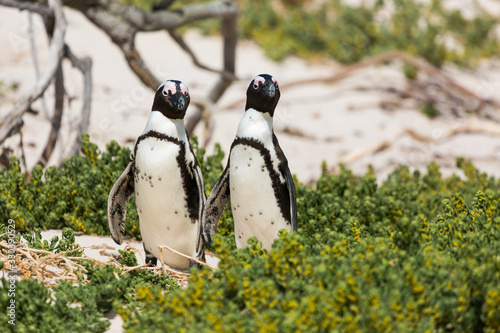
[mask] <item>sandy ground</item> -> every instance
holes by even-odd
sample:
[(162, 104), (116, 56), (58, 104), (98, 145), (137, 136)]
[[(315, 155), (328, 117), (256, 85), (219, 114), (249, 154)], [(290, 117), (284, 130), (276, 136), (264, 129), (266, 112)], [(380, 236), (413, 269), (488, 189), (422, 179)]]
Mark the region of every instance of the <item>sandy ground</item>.
[[(423, 170), (430, 161), (438, 161), (446, 175), (456, 172), (454, 159), (458, 156), (472, 159), (479, 169), (495, 176), (499, 177), (500, 143), (494, 136), (476, 134), (461, 134), (447, 140), (442, 137), (452, 128), (473, 122), (498, 131), (498, 125), (472, 118), (450, 119), (439, 118), (432, 120), (422, 115), (414, 103), (406, 103), (405, 107), (390, 111), (381, 108), (380, 103), (392, 98), (383, 88), (404, 87), (407, 83), (400, 69), (400, 64), (395, 64), (360, 70), (349, 78), (332, 85), (318, 84), (299, 85), (282, 91), (282, 96), (275, 115), (275, 130), (292, 170), (302, 182), (311, 182), (319, 176), (321, 163), (325, 161), (332, 168), (344, 157), (387, 141), (391, 146), (381, 152), (356, 159), (347, 165), (357, 174), (363, 174), (371, 163), (381, 179), (400, 164)], [(113, 139), (130, 148), (143, 129), (151, 108), (153, 92), (146, 88), (130, 71), (121, 53), (108, 38), (78, 13), (67, 10), (67, 42), (76, 55), (92, 57), (94, 86), (91, 122), (89, 132), (92, 140), (104, 149), (106, 143)], [(244, 109), (244, 103), (237, 103), (233, 108), (226, 107), (245, 97), (246, 89), (252, 77), (260, 73), (270, 73), (279, 79), (281, 85), (306, 79), (333, 75), (340, 66), (332, 62), (309, 62), (291, 57), (281, 63), (271, 62), (253, 42), (240, 41), (237, 52), (237, 74), (242, 79), (232, 85), (212, 111), (212, 140), (207, 146), (210, 152), (214, 142), (220, 142), (224, 150), (228, 151)], [(28, 14), (0, 7), (0, 48), (0, 80), (5, 86), (19, 84), (19, 92), (9, 94), (0, 101), (0, 115), (4, 115), (18, 96), (33, 86), (35, 77), (28, 36)], [(217, 80), (217, 75), (196, 68), (165, 32), (138, 34), (137, 47), (154, 73), (161, 79), (173, 78), (182, 80), (189, 86), (193, 99), (205, 95)], [(500, 63), (487, 60), (475, 71), (459, 71), (451, 67), (445, 71), (467, 88), (485, 97), (497, 97), (500, 86)], [(50, 162), (57, 163), (73, 138), (73, 128), (78, 123), (81, 104), (80, 98), (82, 82), (80, 73), (65, 62), (65, 76), (67, 93), (73, 97), (63, 120), (62, 138)], [(33, 166), (44, 146), (50, 126), (39, 102), (33, 107), (40, 111), (39, 116), (26, 115), (23, 133), (28, 165)], [(221, 62), (222, 46), (221, 38), (202, 36), (195, 31), (189, 31), (185, 37), (202, 62), (218, 68)], [(47, 43), (40, 21), (34, 15), (34, 33), (42, 69), (46, 55)], [(401, 132), (411, 129), (433, 140), (424, 144)], [(50, 114), (52, 103), (49, 91), (46, 101)], [(12, 137), (8, 143), (15, 146), (19, 141), (19, 137)], [(203, 139), (203, 128), (199, 125), (195, 132)], [(301, 132), (301, 136), (288, 134)]]
[[(282, 91), (275, 117), (275, 130), (283, 150), (288, 158), (291, 171), (297, 175), (300, 181), (307, 183), (314, 181), (320, 174), (323, 160), (332, 168), (343, 158), (387, 141), (391, 146), (380, 152), (359, 158), (346, 165), (359, 175), (365, 173), (370, 163), (381, 180), (399, 164), (407, 165), (412, 169), (424, 170), (429, 161), (437, 161), (441, 166), (443, 174), (460, 173), (455, 167), (455, 158), (459, 156), (472, 159), (479, 169), (495, 177), (500, 177), (500, 142), (497, 137), (484, 134), (460, 134), (448, 139), (443, 138), (450, 129), (472, 123), (498, 132), (500, 125), (471, 117), (459, 119), (428, 119), (411, 103), (392, 111), (383, 110), (379, 105), (390, 98), (383, 88), (392, 86), (403, 87), (407, 84), (398, 63), (359, 71), (349, 78), (332, 85), (318, 84), (299, 85)], [(91, 56), (93, 63), (93, 93), (90, 136), (102, 149), (111, 139), (131, 148), (135, 139), (142, 131), (150, 111), (154, 93), (145, 87), (130, 71), (121, 53), (108, 38), (77, 12), (65, 10), (68, 23), (66, 41), (77, 56)], [(228, 151), (244, 109), (243, 103), (227, 107), (245, 96), (246, 89), (252, 77), (263, 72), (274, 75), (283, 87), (288, 83), (335, 74), (339, 67), (335, 62), (309, 62), (291, 57), (281, 63), (271, 62), (253, 42), (242, 41), (238, 43), (237, 60), (237, 75), (242, 79), (233, 84), (213, 110), (211, 135), (213, 140), (207, 146), (210, 153), (214, 142), (220, 142), (224, 151)], [(0, 117), (4, 116), (18, 97), (32, 88), (36, 77), (30, 52), (28, 14), (0, 6), (0, 81), (3, 85), (0, 89)], [(180, 79), (189, 86), (193, 99), (207, 94), (217, 80), (217, 75), (196, 68), (178, 46), (163, 32), (138, 34), (137, 46), (149, 66), (160, 79)], [(74, 128), (78, 124), (81, 101), (82, 79), (80, 73), (64, 62), (66, 91), (73, 98), (70, 104), (67, 100), (60, 141), (50, 162), (55, 164), (68, 148)], [(445, 71), (463, 85), (484, 97), (497, 98), (500, 86), (500, 63), (486, 60), (481, 66), (473, 71), (461, 71), (448, 67)], [(37, 115), (25, 115), (23, 133), (28, 169), (35, 164), (45, 144), (50, 126), (41, 104), (37, 102), (33, 107), (41, 112)], [(188, 31), (185, 37), (203, 63), (216, 67), (221, 67), (222, 43), (221, 38), (201, 36), (197, 31)], [(40, 20), (34, 15), (34, 36), (42, 70), (47, 54), (47, 41)], [(105, 243), (119, 249), (109, 237), (78, 236), (77, 242), (84, 245)], [(410, 129), (433, 140), (424, 143), (401, 133)], [(120, 319), (115, 318), (110, 332), (121, 332)], [(53, 104), (50, 87), (46, 98), (49, 114)], [(9, 139), (6, 145), (14, 146), (20, 141), (18, 136)], [(203, 127), (196, 128), (196, 134), (204, 138)], [(14, 84), (19, 85), (18, 91), (9, 91), (8, 87)], [(301, 136), (288, 134), (301, 132)], [(48, 238), (52, 230), (44, 234)]]

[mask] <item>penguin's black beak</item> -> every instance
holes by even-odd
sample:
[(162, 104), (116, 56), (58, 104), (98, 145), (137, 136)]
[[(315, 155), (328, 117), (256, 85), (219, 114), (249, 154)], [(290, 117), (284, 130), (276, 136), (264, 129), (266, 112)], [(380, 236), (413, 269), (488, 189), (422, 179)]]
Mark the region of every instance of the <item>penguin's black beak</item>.
[(275, 84), (272, 82), (266, 82), (264, 89), (264, 92), (266, 96), (270, 97), (274, 97), (275, 95)]
[(180, 111), (184, 110), (186, 102), (185, 97), (180, 93), (173, 95), (170, 99), (171, 104)]

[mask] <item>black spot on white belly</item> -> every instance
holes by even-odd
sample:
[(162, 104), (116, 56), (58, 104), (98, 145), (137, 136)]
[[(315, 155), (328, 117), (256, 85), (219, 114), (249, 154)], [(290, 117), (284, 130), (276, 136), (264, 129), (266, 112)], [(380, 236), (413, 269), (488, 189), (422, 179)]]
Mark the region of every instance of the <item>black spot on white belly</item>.
[(262, 215), (264, 213), (261, 211), (259, 211), (259, 215)]
[(274, 221), (272, 219), (271, 224), (272, 225), (274, 225)]
[(176, 214), (178, 214), (178, 211), (176, 210), (173, 212)]

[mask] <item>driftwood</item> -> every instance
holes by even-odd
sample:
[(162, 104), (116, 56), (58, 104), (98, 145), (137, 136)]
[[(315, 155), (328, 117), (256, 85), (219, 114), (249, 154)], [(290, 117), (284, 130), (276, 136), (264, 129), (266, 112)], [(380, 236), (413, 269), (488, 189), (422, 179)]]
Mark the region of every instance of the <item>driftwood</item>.
[[(48, 287), (59, 284), (61, 280), (67, 280), (75, 283), (79, 283), (78, 272), (83, 273), (83, 283), (91, 282), (86, 279), (86, 269), (79, 262), (85, 260), (91, 260), (95, 265), (102, 266), (111, 264), (121, 269), (121, 276), (138, 269), (147, 269), (152, 271), (157, 274), (166, 274), (171, 278), (177, 280), (178, 285), (185, 286), (191, 275), (187, 273), (170, 268), (161, 261), (162, 266), (151, 267), (146, 264), (130, 267), (121, 265), (113, 256), (109, 256), (110, 261), (106, 262), (87, 256), (84, 252), (85, 249), (102, 249), (103, 245), (94, 245), (82, 247), (76, 244), (76, 248), (72, 250), (56, 253), (46, 250), (30, 248), (24, 243), (16, 241), (15, 267), (17, 268), (16, 274), (23, 279), (27, 279), (34, 278), (43, 283)], [(0, 258), (6, 266), (3, 272), (10, 271), (10, 259), (8, 251), (9, 245), (7, 241), (0, 241)], [(161, 248), (165, 248), (186, 258), (198, 262), (195, 258), (185, 255), (165, 245), (160, 245)], [(144, 258), (139, 250), (131, 246), (127, 246), (124, 250), (131, 250), (139, 254), (144, 262)], [(214, 270), (218, 269), (200, 261), (200, 264), (205, 265)], [(122, 278), (118, 275), (114, 276), (118, 279)], [(7, 235), (3, 233), (0, 237)]]
[[(338, 82), (351, 76), (360, 70), (394, 61), (400, 61), (416, 68), (419, 74), (421, 73), (430, 78), (425, 84), (418, 87), (420, 90), (426, 88), (430, 80), (434, 86), (438, 86), (448, 97), (448, 101), (454, 99), (465, 108), (471, 109), (475, 109), (478, 114), (483, 114), (485, 118), (492, 119), (500, 123), (500, 117), (491, 112), (488, 107), (498, 110), (500, 107), (500, 102), (493, 100), (485, 99), (460, 84), (448, 76), (441, 70), (435, 67), (423, 59), (413, 56), (401, 51), (390, 51), (385, 53), (365, 59), (359, 62), (342, 68), (335, 74), (327, 77), (298, 80), (292, 82), (280, 84), (280, 89), (285, 90), (300, 85), (314, 84), (318, 83), (323, 84), (332, 84)], [(239, 105), (244, 104), (246, 98), (241, 98), (220, 108), (225, 110), (232, 109)], [(421, 102), (435, 102), (432, 100), (426, 101), (422, 95), (419, 95)], [(416, 92), (412, 95), (417, 97)]]
[[(0, 144), (8, 137), (18, 132), (23, 124), (22, 117), (25, 112), (30, 108), (31, 104), (43, 94), (49, 85), (56, 72), (63, 54), (64, 38), (66, 24), (62, 10), (62, 6), (59, 0), (49, 0), (49, 8), (54, 12), (55, 26), (53, 36), (49, 49), (49, 56), (45, 70), (37, 81), (32, 91), (18, 100), (7, 116), (0, 124)], [(0, 4), (6, 4), (1, 0)]]
[(394, 143), (401, 138), (405, 136), (409, 136), (413, 139), (419, 142), (429, 144), (437, 144), (442, 143), (460, 134), (481, 134), (496, 137), (500, 137), (500, 126), (488, 126), (484, 123), (478, 122), (469, 122), (471, 123), (453, 126), (447, 129), (445, 133), (437, 138), (428, 137), (412, 129), (406, 129), (399, 133), (393, 141), (385, 140), (382, 141), (369, 146), (360, 148), (341, 156), (339, 162), (347, 165), (360, 159), (380, 152), (388, 149), (393, 146)]
[[(31, 109), (31, 104), (41, 97), (53, 78), (56, 85), (56, 93), (55, 110), (51, 120), (52, 128), (43, 153), (38, 163), (44, 166), (50, 157), (57, 141), (64, 103), (64, 91), (63, 72), (58, 70), (62, 57), (69, 59), (74, 66), (81, 70), (84, 76), (83, 106), (80, 126), (78, 127), (73, 144), (65, 145), (70, 147), (63, 155), (63, 157), (76, 153), (79, 149), (81, 133), (87, 131), (89, 123), (92, 84), (91, 71), (91, 62), (89, 58), (78, 59), (64, 43), (64, 32), (65, 24), (61, 6), (68, 6), (81, 12), (89, 20), (106, 33), (122, 52), (130, 68), (145, 85), (154, 91), (164, 78), (158, 79), (148, 67), (135, 46), (136, 33), (163, 30), (167, 31), (172, 37), (190, 57), (195, 65), (202, 69), (219, 74), (220, 79), (209, 92), (205, 100), (193, 102), (195, 109), (186, 120), (186, 129), (191, 133), (203, 117), (204, 113), (208, 113), (211, 105), (217, 102), (235, 78), (235, 54), (237, 39), (236, 23), (238, 10), (235, 4), (229, 0), (215, 1), (199, 4), (186, 5), (176, 10), (168, 10), (172, 0), (159, 2), (152, 12), (146, 12), (137, 7), (119, 1), (101, 0), (85, 0), (81, 1), (65, 0), (50, 0), (48, 8), (43, 0), (29, 2), (18, 0), (0, 0), (0, 5), (26, 10), (42, 15), (45, 22), (54, 21), (53, 35), (48, 31), (51, 40), (50, 57), (45, 69), (32, 92), (18, 101), (13, 109), (0, 124), (0, 145), (8, 137), (19, 132), (22, 125), (22, 115)], [(212, 68), (201, 63), (176, 29), (192, 22), (211, 18), (220, 18), (224, 43), (223, 66), (221, 70)], [(47, 118), (49, 112), (45, 112)]]
[(79, 126), (75, 129), (74, 140), (70, 149), (63, 154), (63, 157), (67, 156), (71, 156), (77, 153), (80, 149), (82, 134), (87, 132), (90, 122), (90, 121), (92, 90), (92, 61), (90, 57), (79, 58), (73, 54), (69, 47), (65, 44), (65, 58), (69, 59), (73, 67), (79, 69), (83, 75), (84, 84), (82, 93), (83, 101)]

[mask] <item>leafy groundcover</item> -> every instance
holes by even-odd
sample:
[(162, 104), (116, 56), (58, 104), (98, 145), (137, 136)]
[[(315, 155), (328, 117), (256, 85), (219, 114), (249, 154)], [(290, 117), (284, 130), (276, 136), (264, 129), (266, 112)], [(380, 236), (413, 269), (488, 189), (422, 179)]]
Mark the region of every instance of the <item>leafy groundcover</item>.
[[(98, 267), (90, 263), (82, 263), (87, 272), (78, 284), (64, 283), (48, 289), (43, 283), (30, 279), (17, 282), (16, 326), (1, 324), (15, 332), (53, 331), (104, 332), (110, 323), (101, 317), (112, 308), (123, 318), (125, 328), (131, 332), (480, 332), (498, 332), (500, 325), (500, 182), (479, 172), (469, 161), (458, 159), (456, 164), (464, 175), (442, 178), (437, 164), (430, 164), (425, 175), (401, 165), (381, 183), (377, 181), (371, 169), (361, 178), (342, 166), (337, 174), (324, 172), (314, 186), (297, 185), (298, 207), (298, 233), (281, 233), (269, 252), (263, 251), (256, 239), (251, 239), (248, 248), (235, 250), (230, 208), (223, 213), (218, 234), (211, 248), (221, 260), (218, 271), (192, 269), (188, 286), (180, 289), (173, 280), (140, 270), (124, 274), (115, 266)], [(107, 193), (127, 162), (129, 151), (112, 142), (103, 153), (85, 137), (81, 155), (69, 158), (61, 168), (36, 169), (28, 182), (19, 169), (19, 163), (14, 158), (9, 169), (0, 171), (0, 214), (2, 223), (14, 218), (17, 231), (31, 232), (36, 228), (69, 228), (87, 233), (107, 234), (106, 207)], [(211, 188), (222, 170), (221, 161), (224, 154), (217, 145), (213, 155), (208, 156), (194, 141), (194, 147), (203, 169), (207, 189)], [(126, 227), (131, 237), (138, 237), (137, 216), (131, 202)], [(3, 279), (0, 295), (0, 308), (6, 309), (9, 303), (7, 281)], [(135, 265), (129, 254), (124, 253), (123, 265)]]

